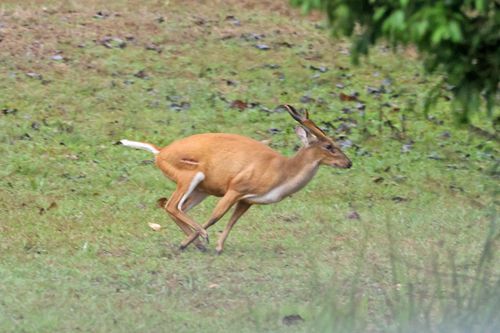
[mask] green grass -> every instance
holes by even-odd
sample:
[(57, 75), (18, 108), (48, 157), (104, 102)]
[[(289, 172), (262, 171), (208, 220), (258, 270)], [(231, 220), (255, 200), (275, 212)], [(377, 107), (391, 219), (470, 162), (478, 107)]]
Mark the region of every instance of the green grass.
[[(443, 98), (427, 117), (420, 112), (426, 92), (438, 78), (424, 76), (418, 61), (407, 49), (393, 54), (379, 47), (359, 68), (350, 65), (347, 42), (330, 39), (313, 18), (303, 18), (280, 4), (252, 6), (237, 2), (217, 6), (154, 2), (89, 1), (85, 6), (72, 2), (27, 2), (23, 6), (12, 2), (1, 5), (0, 37), (0, 110), (0, 122), (0, 332), (96, 331), (101, 332), (402, 332), (493, 332), (500, 326), (494, 310), (499, 307), (498, 223), (496, 219), (498, 170), (498, 142), (456, 126), (450, 114), (450, 102)], [(291, 156), (299, 142), (293, 133), (294, 121), (285, 113), (267, 112), (283, 102), (310, 109), (311, 117), (333, 136), (348, 138), (354, 145), (345, 150), (355, 164), (351, 171), (323, 168), (304, 190), (276, 205), (253, 207), (234, 228), (221, 256), (216, 256), (212, 242), (207, 253), (177, 250), (184, 235), (162, 210), (154, 208), (156, 199), (170, 194), (174, 187), (151, 163), (149, 154), (113, 145), (118, 139), (145, 140), (161, 146), (190, 134), (217, 131), (243, 134), (261, 140), (270, 140), (272, 148)], [(201, 223), (209, 216), (216, 199), (208, 199), (191, 213)], [(357, 110), (354, 102), (341, 102), (338, 95), (357, 91), (367, 107), (364, 113)], [(107, 35), (127, 41), (126, 48), (107, 48), (97, 42)], [(390, 93), (367, 94), (366, 86), (379, 87), (385, 77), (391, 77)], [(260, 105), (240, 111), (229, 106), (234, 99)], [(264, 39), (253, 43), (239, 37), (244, 33), (266, 34)], [(212, 241), (225, 226), (227, 217), (209, 230)], [(296, 313), (304, 319), (289, 326), (282, 319)], [(188, 110), (175, 111), (171, 103), (190, 102)], [(253, 44), (262, 42), (272, 47), (270, 51), (259, 51)], [(161, 53), (144, 49), (150, 42), (162, 47)], [(224, 18), (234, 14), (242, 24), (237, 27)], [(342, 123), (355, 124), (347, 133), (337, 131)], [(149, 229), (148, 221), (163, 225), (159, 233)], [(494, 131), (485, 121), (476, 118), (475, 125)], [(98, 10), (111, 14), (106, 19), (93, 18)], [(312, 70), (310, 66), (327, 66), (325, 74)], [(65, 61), (54, 61), (50, 57), (60, 51)], [(299, 101), (306, 95), (316, 100), (310, 104)], [(402, 154), (402, 146), (412, 142), (411, 150)], [(25, 75), (32, 72), (42, 75), (42, 80)], [(142, 69), (148, 78), (133, 76)], [(342, 114), (343, 107), (350, 107), (353, 113)], [(360, 219), (347, 218), (354, 211)], [(281, 130), (272, 136), (270, 127)]]

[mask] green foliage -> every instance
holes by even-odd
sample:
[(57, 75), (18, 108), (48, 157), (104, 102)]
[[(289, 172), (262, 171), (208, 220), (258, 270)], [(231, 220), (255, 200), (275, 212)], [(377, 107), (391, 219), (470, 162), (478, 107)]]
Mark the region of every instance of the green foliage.
[(357, 63), (360, 54), (367, 54), (370, 46), (374, 45), (382, 37), (393, 46), (404, 45), (415, 45), (424, 57), (424, 66), (430, 73), (439, 70), (443, 72), (448, 83), (453, 86), (457, 112), (462, 122), (468, 122), (471, 112), (481, 109), (481, 97), (483, 97), (488, 114), (492, 116), (494, 106), (497, 100), (500, 70), (500, 2), (491, 0), (449, 0), (443, 1), (415, 0), (382, 1), (368, 0), (291, 0), (292, 4), (300, 6), (306, 11), (317, 9), (327, 12), (333, 33), (349, 36), (353, 41), (352, 53), (353, 59)]

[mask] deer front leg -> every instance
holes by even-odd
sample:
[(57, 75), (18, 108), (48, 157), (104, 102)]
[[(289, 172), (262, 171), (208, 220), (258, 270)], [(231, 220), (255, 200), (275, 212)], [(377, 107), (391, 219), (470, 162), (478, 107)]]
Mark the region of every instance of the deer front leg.
[(250, 208), (251, 204), (243, 201), (239, 201), (237, 204), (235, 209), (226, 227), (222, 233), (219, 237), (216, 248), (217, 254), (221, 254), (223, 250), (224, 244), (225, 241), (229, 233), (233, 227), (234, 225), (243, 214)]
[[(239, 192), (233, 191), (228, 191), (217, 204), (210, 218), (202, 227), (205, 230), (217, 222), (242, 196)], [(193, 233), (184, 240), (181, 244), (180, 248), (184, 249), (190, 244), (198, 237), (198, 233)]]

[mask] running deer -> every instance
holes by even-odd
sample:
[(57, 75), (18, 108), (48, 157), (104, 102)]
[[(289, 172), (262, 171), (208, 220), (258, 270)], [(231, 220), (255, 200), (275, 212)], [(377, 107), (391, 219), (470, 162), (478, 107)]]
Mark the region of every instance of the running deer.
[[(309, 117), (307, 111), (300, 113), (289, 105), (282, 105), (300, 125), (294, 130), (304, 145), (293, 157), (286, 157), (260, 142), (247, 137), (233, 134), (215, 133), (197, 134), (174, 142), (163, 148), (147, 143), (124, 140), (119, 141), (125, 146), (146, 150), (155, 154), (156, 164), (167, 177), (176, 183), (176, 189), (169, 199), (158, 200), (161, 205), (186, 235), (179, 248), (184, 249), (194, 241), (199, 250), (205, 249), (197, 236), (202, 236), (208, 244), (207, 229), (218, 221), (235, 204), (235, 209), (226, 227), (219, 237), (216, 247), (217, 253), (221, 253), (227, 236), (240, 217), (254, 204), (269, 204), (278, 202), (303, 188), (314, 176), (320, 165), (325, 165), (341, 168), (350, 168), (352, 163), (335, 142), (324, 133)], [(209, 195), (221, 197), (208, 221), (201, 226), (185, 214)]]

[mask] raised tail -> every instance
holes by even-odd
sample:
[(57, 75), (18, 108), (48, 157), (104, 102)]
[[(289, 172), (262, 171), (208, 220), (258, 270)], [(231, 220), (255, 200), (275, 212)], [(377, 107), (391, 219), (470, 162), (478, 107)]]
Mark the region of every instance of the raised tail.
[(133, 148), (145, 150), (151, 152), (156, 155), (159, 154), (160, 150), (158, 147), (152, 144), (127, 140), (124, 139), (119, 141), (119, 143), (125, 146), (131, 147)]

